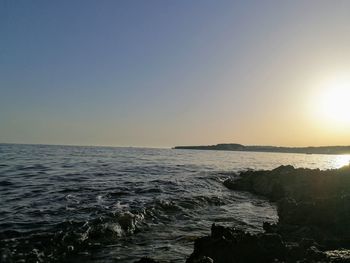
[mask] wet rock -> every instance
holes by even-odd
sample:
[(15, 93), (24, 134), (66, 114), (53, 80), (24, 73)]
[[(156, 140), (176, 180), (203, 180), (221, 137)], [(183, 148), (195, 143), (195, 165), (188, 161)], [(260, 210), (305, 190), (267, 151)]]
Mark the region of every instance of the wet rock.
[(263, 228), (266, 233), (276, 233), (278, 228), (277, 229), (277, 224), (273, 224), (268, 222), (264, 222), (263, 224)]
[(147, 257), (143, 257), (139, 260), (134, 262), (135, 263), (159, 263), (159, 262), (151, 258)]
[(329, 260), (326, 254), (322, 252), (315, 246), (311, 246), (311, 247), (307, 249), (306, 256), (306, 260), (307, 258), (308, 262), (325, 262), (329, 261)]
[[(279, 220), (278, 224), (274, 231), (278, 231), (283, 235), (297, 238), (303, 235), (317, 240), (317, 242), (326, 243), (330, 240), (339, 239), (350, 240), (350, 221), (350, 165), (336, 170), (321, 171), (318, 169), (311, 169), (297, 168), (289, 165), (287, 166), (281, 166), (271, 171), (248, 171), (240, 173), (239, 177), (234, 180), (230, 178), (224, 182), (225, 186), (231, 189), (247, 191), (267, 197), (272, 201), (276, 201), (278, 210)], [(273, 230), (267, 225), (264, 227), (270, 232)]]
[(212, 263), (214, 262), (213, 259), (212, 259), (209, 257), (203, 256), (203, 257), (198, 259), (193, 262), (198, 263)]
[[(236, 190), (236, 186), (235, 179), (233, 178), (229, 178), (227, 179), (223, 182), (224, 186), (225, 186), (230, 189), (232, 190)], [(243, 189), (238, 189), (241, 190)]]
[(285, 258), (286, 248), (279, 234), (266, 234), (252, 235), (243, 231), (232, 228), (229, 228), (221, 226), (216, 226), (215, 223), (212, 227), (210, 236), (200, 238), (195, 241), (194, 251), (187, 261), (189, 263), (199, 262), (204, 257), (209, 257), (215, 262), (220, 262), (224, 263), (233, 262), (272, 262), (276, 260), (282, 260)]
[(350, 262), (349, 251), (335, 250), (331, 253), (327, 253), (327, 250), (337, 248), (350, 248), (350, 221), (350, 166), (335, 170), (320, 171), (319, 169), (296, 169), (292, 166), (281, 166), (271, 171), (244, 171), (238, 177), (228, 179), (223, 183), (228, 189), (248, 191), (264, 196), (277, 203), (279, 220), (277, 224), (264, 223), (263, 227), (265, 233), (253, 235), (231, 228), (213, 225), (210, 236), (200, 238), (195, 241), (194, 251), (187, 261), (189, 263), (196, 262), (204, 257), (210, 257), (215, 262), (223, 263), (234, 262)]
[(263, 263), (274, 262), (311, 262), (350, 263), (350, 204), (350, 166), (335, 170), (321, 171), (317, 169), (296, 169), (292, 166), (281, 166), (271, 171), (247, 171), (240, 173), (239, 177), (227, 179), (223, 184), (229, 189), (246, 191), (265, 196), (276, 203), (279, 220), (277, 224), (264, 223), (263, 228), (265, 232), (253, 235), (238, 229), (220, 226), (213, 224), (211, 228), (211, 235), (196, 239), (194, 245), (194, 250), (186, 262), (191, 263), (205, 262), (228, 263), (259, 262)]
[(118, 222), (123, 230), (126, 231), (132, 232), (135, 228), (136, 220), (136, 216), (130, 212), (126, 212), (124, 213), (119, 215), (118, 218)]
[(260, 262), (264, 263), (273, 262), (332, 262), (336, 258), (336, 253), (333, 253), (333, 260), (328, 256), (314, 240), (310, 239), (303, 239), (298, 242), (288, 242), (284, 241), (281, 235), (274, 233), (262, 233), (253, 235), (237, 229), (213, 225), (211, 230), (211, 235), (197, 239), (194, 246), (194, 251), (187, 260), (186, 263), (207, 262), (202, 260), (209, 258), (217, 263), (229, 263)]

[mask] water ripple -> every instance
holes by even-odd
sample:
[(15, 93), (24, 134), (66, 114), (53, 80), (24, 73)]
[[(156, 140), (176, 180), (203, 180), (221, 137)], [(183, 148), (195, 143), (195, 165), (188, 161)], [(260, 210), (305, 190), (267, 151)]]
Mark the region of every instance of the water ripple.
[(338, 156), (260, 153), (193, 151), (179, 151), (167, 149), (119, 148), (107, 147), (88, 147), (0, 144), (0, 191), (2, 195), (0, 202), (0, 241), (1, 253), (14, 261), (51, 262), (64, 261), (79, 262), (132, 262), (139, 257), (150, 255), (160, 260), (183, 261), (191, 252), (194, 238), (207, 234), (213, 222), (244, 228), (252, 232), (261, 231), (263, 221), (273, 222), (277, 219), (275, 207), (265, 200), (247, 193), (233, 192), (223, 187), (222, 183), (226, 178), (234, 176), (237, 171), (252, 169), (271, 169), (283, 164), (313, 168), (335, 168), (339, 163)]

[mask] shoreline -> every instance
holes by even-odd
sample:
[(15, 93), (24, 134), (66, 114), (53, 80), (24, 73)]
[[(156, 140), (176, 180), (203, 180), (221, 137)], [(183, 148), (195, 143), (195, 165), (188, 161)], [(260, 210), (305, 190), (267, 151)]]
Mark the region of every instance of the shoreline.
[[(263, 223), (263, 233), (253, 235), (233, 227), (224, 227), (213, 223), (210, 235), (198, 238), (194, 243), (194, 250), (185, 263), (206, 263), (215, 262), (219, 263), (242, 262), (330, 262), (342, 263), (350, 262), (350, 165), (337, 169), (326, 170), (298, 168), (288, 165), (267, 171), (244, 171), (224, 181), (224, 185), (228, 188), (235, 191), (247, 191), (264, 197), (277, 204), (279, 220), (277, 224)], [(158, 262), (150, 258), (143, 258), (135, 262), (146, 263), (153, 263)]]
[(217, 145), (194, 146), (176, 146), (172, 149), (181, 150), (202, 150), (225, 151), (248, 152), (278, 153), (282, 153), (303, 154), (315, 154), (336, 155), (345, 155), (350, 154), (350, 146), (321, 146), (313, 147), (315, 146), (301, 147), (291, 147), (269, 146), (248, 146), (240, 144), (215, 144)]

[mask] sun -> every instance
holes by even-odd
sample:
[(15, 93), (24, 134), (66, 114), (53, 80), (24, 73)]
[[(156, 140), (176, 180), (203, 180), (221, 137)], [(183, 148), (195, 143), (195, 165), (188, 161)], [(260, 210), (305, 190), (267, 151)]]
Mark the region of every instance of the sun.
[(337, 77), (324, 82), (321, 86), (315, 99), (315, 104), (316, 112), (321, 121), (331, 125), (335, 125), (345, 127), (350, 127), (350, 76)]

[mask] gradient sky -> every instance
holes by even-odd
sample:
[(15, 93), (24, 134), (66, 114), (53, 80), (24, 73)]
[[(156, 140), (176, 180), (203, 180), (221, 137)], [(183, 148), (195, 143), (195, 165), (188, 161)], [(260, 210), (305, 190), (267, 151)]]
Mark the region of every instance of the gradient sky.
[(204, 0), (148, 1), (88, 1), (0, 0), (0, 142), (58, 144), (167, 147), (177, 145), (192, 145), (236, 142), (246, 144), (299, 146), (345, 144), (350, 145), (349, 126), (338, 126), (312, 115), (312, 107), (317, 108), (317, 95), (323, 79), (339, 74), (350, 74), (350, 1), (278, 1), (208, 1)]

